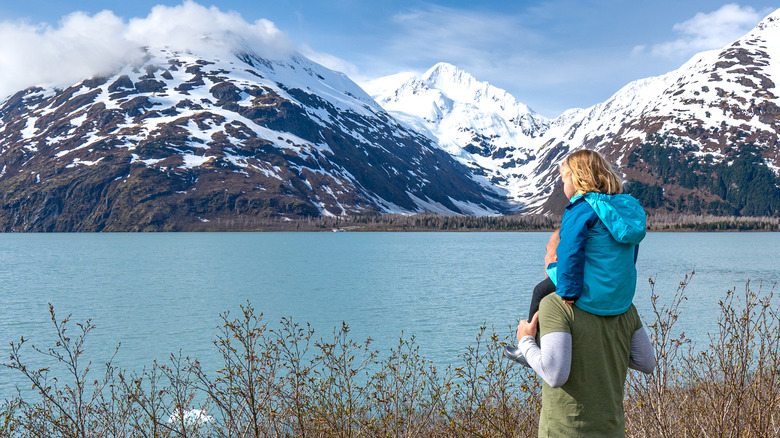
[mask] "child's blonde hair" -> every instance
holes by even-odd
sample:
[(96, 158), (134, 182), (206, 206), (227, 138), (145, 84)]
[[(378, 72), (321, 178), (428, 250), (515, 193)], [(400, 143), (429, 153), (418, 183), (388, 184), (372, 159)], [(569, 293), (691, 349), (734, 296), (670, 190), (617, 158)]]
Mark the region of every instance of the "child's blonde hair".
[(623, 188), (622, 183), (620, 178), (601, 154), (595, 151), (585, 149), (574, 152), (567, 156), (561, 165), (562, 172), (567, 171), (571, 174), (572, 182), (577, 194), (596, 192), (607, 194), (615, 194), (622, 193)]

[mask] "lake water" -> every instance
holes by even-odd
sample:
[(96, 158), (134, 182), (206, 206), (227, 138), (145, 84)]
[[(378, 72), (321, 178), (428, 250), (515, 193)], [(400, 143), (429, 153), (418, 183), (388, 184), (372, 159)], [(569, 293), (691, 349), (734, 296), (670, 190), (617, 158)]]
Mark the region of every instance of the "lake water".
[[(86, 356), (96, 364), (96, 372), (122, 342), (114, 363), (122, 368), (139, 370), (182, 349), (183, 354), (198, 358), (207, 367), (218, 362), (213, 344), (222, 311), (238, 311), (248, 300), (272, 326), (284, 315), (315, 328), (315, 338), (326, 337), (345, 320), (351, 328), (352, 338), (361, 342), (370, 336), (376, 348), (385, 349), (396, 344), (400, 336), (415, 335), (422, 355), (442, 366), (456, 362), (457, 356), (473, 341), (482, 323), (494, 326), (499, 333), (510, 333), (520, 315), (525, 318), (532, 288), (543, 276), (543, 255), (548, 233), (147, 233), (141, 234), (0, 234), (0, 303), (0, 361), (8, 359), (9, 343), (23, 336), (42, 348), (48, 346), (54, 334), (46, 303), (52, 302), (59, 319), (71, 313), (73, 323), (91, 318), (97, 328), (90, 334)], [(635, 301), (642, 317), (650, 318), (650, 288), (646, 278), (653, 277), (662, 302), (668, 302), (685, 274), (696, 268), (679, 324), (689, 337), (706, 345), (707, 333), (716, 327), (718, 302), (731, 287), (743, 290), (749, 278), (754, 286), (763, 279), (765, 291), (780, 279), (780, 233), (649, 233), (641, 246), (638, 265), (639, 279)], [(29, 387), (18, 372), (0, 367), (0, 400), (13, 396), (16, 384)], [(28, 348), (25, 356), (35, 360), (37, 355)]]

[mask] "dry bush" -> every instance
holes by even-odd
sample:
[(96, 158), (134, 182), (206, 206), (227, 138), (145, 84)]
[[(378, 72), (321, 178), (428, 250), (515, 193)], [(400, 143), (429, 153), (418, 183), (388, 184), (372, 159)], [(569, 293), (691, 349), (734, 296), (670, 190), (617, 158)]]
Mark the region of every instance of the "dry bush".
[(351, 340), (347, 324), (335, 329), (330, 337), (313, 341), (314, 331), (284, 318), (276, 329), (269, 329), (249, 303), (236, 318), (225, 312), (214, 344), (223, 359), (219, 369), (210, 377), (197, 362), (179, 353), (138, 373), (116, 370), (109, 360), (99, 379), (93, 379), (89, 365), (82, 366), (84, 339), (94, 327), (90, 322), (76, 325), (81, 329), (74, 339), (69, 338), (69, 318), (57, 323), (53, 308), (49, 309), (60, 341), (50, 350), (34, 349), (67, 371), (56, 375), (70, 377), (69, 383), (49, 376), (48, 368), (33, 369), (23, 352), (27, 340), (12, 344), (11, 361), (3, 366), (21, 372), (39, 393), (36, 400), (19, 396), (0, 404), (0, 436), (15, 437), (260, 437), (442, 437), (457, 436), (520, 437), (535, 436), (540, 400), (540, 382), (528, 370), (502, 358), (501, 349), (515, 333), (511, 330), (503, 337), (483, 326), (456, 366), (440, 370), (421, 355), (413, 337), (400, 339), (384, 358), (372, 346), (371, 338), (362, 343)]
[(724, 299), (719, 301), (720, 313), (716, 332), (709, 335), (709, 344), (702, 350), (694, 349), (684, 334), (673, 336), (673, 328), (678, 316), (679, 304), (685, 299), (684, 290), (690, 278), (686, 277), (669, 305), (658, 307), (658, 295), (652, 295), (655, 322), (648, 326), (656, 353), (657, 369), (652, 375), (632, 374), (628, 382), (629, 390), (625, 404), (628, 435), (642, 437), (716, 436), (721, 437), (775, 437), (780, 435), (780, 305), (774, 297), (774, 287), (765, 293), (760, 282), (756, 291), (748, 281), (742, 294), (730, 289)]
[[(84, 362), (84, 342), (87, 335), (94, 327), (90, 319), (83, 323), (76, 323), (77, 330), (74, 336), (70, 334), (69, 316), (62, 320), (57, 319), (52, 305), (49, 303), (49, 314), (57, 336), (54, 346), (46, 349), (31, 346), (32, 350), (43, 356), (45, 366), (35, 367), (28, 364), (22, 350), (29, 341), (23, 337), (17, 342), (11, 342), (10, 362), (4, 365), (8, 368), (19, 371), (42, 397), (39, 403), (29, 403), (19, 395), (15, 400), (6, 403), (2, 410), (3, 422), (6, 428), (12, 431), (24, 429), (28, 436), (46, 437), (51, 436), (83, 437), (96, 434), (105, 435), (112, 420), (105, 417), (102, 397), (103, 391), (113, 380), (115, 369), (111, 364), (113, 357), (107, 361), (104, 375), (90, 381), (91, 362)], [(51, 366), (59, 367), (58, 372), (53, 372)]]
[(498, 437), (535, 436), (538, 425), (538, 417), (541, 407), (541, 383), (529, 369), (502, 358), (502, 351), (504, 343), (494, 331), (487, 332), (486, 327), (482, 326), (473, 344), (467, 347), (465, 353), (460, 356), (461, 364), (455, 368), (452, 390), (448, 393), (451, 398), (449, 408), (445, 413), (448, 421), (445, 428), (446, 436), (475, 436)]
[[(348, 324), (337, 327), (329, 337), (315, 340), (312, 328), (284, 319), (270, 330), (248, 302), (236, 317), (224, 312), (214, 344), (223, 361), (213, 376), (205, 372), (197, 361), (178, 353), (137, 373), (116, 369), (108, 359), (104, 370), (94, 371), (84, 355), (84, 339), (94, 327), (90, 321), (78, 325), (74, 336), (68, 318), (58, 322), (53, 307), (49, 309), (57, 339), (52, 348), (29, 347), (27, 338), (11, 344), (10, 361), (2, 365), (23, 375), (37, 393), (36, 397), (18, 395), (0, 404), (0, 437), (92, 437), (467, 437), (536, 437), (540, 408), (541, 381), (528, 369), (502, 358), (501, 349), (515, 336), (511, 327), (504, 336), (484, 325), (454, 365), (441, 370), (421, 355), (414, 338), (401, 336), (397, 345), (385, 352), (373, 351), (371, 338), (361, 343), (351, 339)], [(744, 293), (729, 291), (720, 303), (719, 323), (706, 348), (698, 349), (675, 327), (690, 277), (686, 277), (670, 301), (662, 304), (651, 280), (653, 319), (647, 326), (658, 362), (653, 374), (630, 373), (625, 400), (627, 435), (639, 437), (769, 437), (780, 436), (780, 308), (772, 290), (754, 289), (748, 281)], [(38, 355), (28, 358), (29, 349)], [(49, 366), (32, 366), (37, 361)]]

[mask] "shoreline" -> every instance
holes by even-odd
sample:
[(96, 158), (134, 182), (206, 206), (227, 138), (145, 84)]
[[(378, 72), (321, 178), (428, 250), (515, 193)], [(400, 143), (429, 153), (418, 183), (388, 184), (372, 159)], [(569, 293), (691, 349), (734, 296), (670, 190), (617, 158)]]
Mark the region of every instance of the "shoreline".
[[(138, 225), (130, 229), (105, 228), (101, 229), (51, 230), (23, 230), (5, 229), (3, 233), (32, 233), (151, 232), (430, 232), (551, 232), (559, 227), (561, 216), (529, 215), (475, 216), (462, 216), (423, 213), (412, 215), (393, 214), (358, 216), (335, 216), (292, 218), (280, 216), (272, 217), (236, 216), (189, 223), (174, 221), (157, 224)], [(647, 232), (780, 232), (780, 217), (735, 217), (653, 214), (647, 216)]]

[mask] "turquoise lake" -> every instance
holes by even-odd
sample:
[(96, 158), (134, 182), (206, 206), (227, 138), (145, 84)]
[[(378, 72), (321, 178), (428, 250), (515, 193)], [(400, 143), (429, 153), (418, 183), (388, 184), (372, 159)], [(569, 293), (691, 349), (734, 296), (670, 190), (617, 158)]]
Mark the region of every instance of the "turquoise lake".
[[(178, 351), (198, 359), (207, 367), (216, 365), (217, 353), (212, 343), (223, 311), (237, 312), (248, 300), (272, 327), (285, 315), (300, 323), (310, 322), (317, 338), (328, 337), (343, 320), (349, 324), (353, 340), (374, 339), (374, 347), (383, 350), (395, 345), (402, 334), (415, 336), (422, 355), (442, 366), (456, 363), (457, 357), (474, 339), (483, 323), (494, 326), (497, 332), (509, 334), (520, 316), (525, 319), (532, 287), (543, 278), (543, 255), (548, 233), (325, 233), (0, 234), (0, 283), (2, 287), (0, 322), (1, 361), (8, 361), (9, 343), (23, 336), (39, 347), (48, 347), (54, 334), (46, 303), (52, 303), (60, 319), (71, 313), (73, 323), (91, 318), (97, 327), (89, 336), (86, 356), (98, 371), (120, 342), (115, 365), (137, 371)], [(638, 265), (639, 277), (635, 302), (644, 319), (651, 317), (649, 276), (656, 279), (655, 292), (667, 303), (686, 274), (695, 269), (678, 327), (702, 346), (708, 342), (707, 333), (716, 329), (718, 302), (730, 288), (744, 290), (747, 279), (756, 290), (760, 280), (766, 292), (780, 279), (780, 233), (649, 233), (640, 248)], [(17, 372), (0, 367), (0, 400), (13, 396), (17, 385), (30, 388)], [(27, 347), (26, 355), (34, 364), (37, 355)]]

